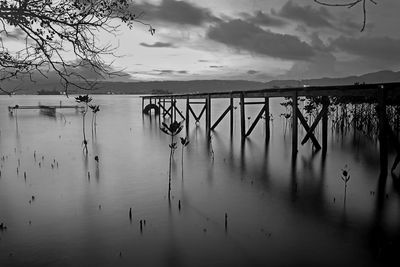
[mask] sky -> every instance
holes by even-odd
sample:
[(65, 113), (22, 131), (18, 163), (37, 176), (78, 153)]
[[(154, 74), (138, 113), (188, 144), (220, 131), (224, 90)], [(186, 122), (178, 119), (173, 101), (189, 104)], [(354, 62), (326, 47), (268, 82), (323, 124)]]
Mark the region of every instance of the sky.
[[(277, 79), (300, 79), (357, 75), (383, 70), (400, 70), (400, 32), (397, 27), (400, 21), (400, 0), (375, 0), (376, 6), (371, 0), (367, 0), (367, 23), (364, 32), (360, 31), (363, 25), (362, 4), (357, 5), (352, 8), (322, 6), (310, 0), (135, 0), (132, 9), (140, 17), (141, 21), (151, 24), (156, 30), (154, 35), (149, 34), (148, 27), (136, 22), (131, 30), (122, 25), (116, 35), (98, 33), (99, 43), (111, 43), (116, 49), (117, 58), (105, 58), (108, 62), (113, 61), (113, 67), (128, 74), (124, 79), (140, 81), (219, 79), (266, 81)], [(355, 0), (324, 0), (328, 3), (345, 3)]]

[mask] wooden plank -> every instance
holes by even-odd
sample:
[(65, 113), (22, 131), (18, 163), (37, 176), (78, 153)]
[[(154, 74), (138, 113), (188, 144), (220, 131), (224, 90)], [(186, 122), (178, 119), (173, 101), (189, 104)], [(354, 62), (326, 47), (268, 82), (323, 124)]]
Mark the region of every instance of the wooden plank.
[[(310, 131), (310, 127), (308, 125), (306, 120), (299, 109), (297, 107), (297, 114), (300, 121), (303, 126), (308, 133)], [(318, 141), (314, 135), (312, 131), (310, 134), (310, 138), (312, 141), (317, 150), (321, 149), (321, 147)], [(303, 142), (302, 145), (304, 145)]]

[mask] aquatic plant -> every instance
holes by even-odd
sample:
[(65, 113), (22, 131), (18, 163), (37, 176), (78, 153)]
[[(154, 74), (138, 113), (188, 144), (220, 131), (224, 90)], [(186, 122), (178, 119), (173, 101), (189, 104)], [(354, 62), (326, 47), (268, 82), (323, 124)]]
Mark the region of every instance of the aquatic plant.
[(92, 111), (92, 123), (91, 121), (92, 127), (92, 132), (93, 134), (93, 129), (96, 130), (97, 120), (96, 122), (97, 118), (97, 112), (101, 111), (100, 110), (99, 105), (89, 105), (89, 107)]
[(345, 165), (343, 169), (340, 171), (342, 171), (341, 174), (341, 179), (343, 180), (344, 184), (344, 204), (346, 201), (347, 185), (347, 184), (350, 179), (350, 175), (349, 170), (347, 165)]
[(84, 103), (85, 105), (84, 109), (82, 112), (83, 133), (83, 140), (84, 150), (87, 154), (88, 152), (87, 145), (87, 141), (85, 131), (85, 117), (87, 113), (89, 105), (89, 104), (92, 100), (92, 98), (87, 95), (80, 95), (77, 97), (75, 97), (76, 102), (79, 103)]
[(182, 175), (182, 180), (183, 178), (183, 174), (184, 158), (184, 149), (187, 145), (188, 147), (189, 142), (190, 142), (187, 137), (180, 137), (181, 144), (182, 146), (181, 155), (181, 159)]
[(162, 127), (159, 129), (171, 137), (171, 142), (169, 145), (170, 150), (169, 161), (169, 166), (168, 187), (168, 199), (170, 202), (171, 182), (171, 177), (172, 159), (174, 151), (177, 147), (177, 143), (175, 141), (174, 143), (174, 138), (183, 128), (183, 127), (182, 123), (176, 121), (172, 121), (169, 126), (164, 122), (162, 123)]

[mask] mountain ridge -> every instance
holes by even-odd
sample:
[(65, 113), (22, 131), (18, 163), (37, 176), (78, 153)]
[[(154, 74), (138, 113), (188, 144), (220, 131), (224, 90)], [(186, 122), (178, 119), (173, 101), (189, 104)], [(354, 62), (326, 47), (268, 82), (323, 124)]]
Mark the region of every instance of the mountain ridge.
[[(222, 91), (255, 90), (259, 89), (282, 88), (305, 86), (321, 86), (344, 85), (352, 85), (356, 83), (367, 83), (365, 84), (379, 83), (400, 82), (400, 71), (383, 70), (361, 75), (355, 75), (338, 78), (333, 78), (325, 77), (316, 79), (288, 80), (273, 80), (266, 82), (262, 82), (243, 80), (220, 80), (216, 79), (210, 80), (169, 81), (120, 81), (116, 82), (112, 81), (100, 81), (94, 90), (86, 91), (71, 87), (68, 92), (71, 94), (102, 94), (150, 94), (159, 93), (163, 94), (174, 93), (202, 93)], [(58, 91), (63, 91), (62, 86), (54, 82), (38, 82), (36, 83), (20, 81), (9, 81), (7, 85), (10, 87), (19, 88), (15, 94), (37, 94), (38, 91), (47, 91), (51, 92)]]

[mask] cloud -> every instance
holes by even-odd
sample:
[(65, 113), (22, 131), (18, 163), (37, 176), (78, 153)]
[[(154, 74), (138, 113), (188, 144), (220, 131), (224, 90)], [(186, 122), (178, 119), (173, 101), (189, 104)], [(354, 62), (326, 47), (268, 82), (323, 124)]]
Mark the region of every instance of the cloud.
[(312, 57), (314, 53), (312, 47), (295, 36), (270, 32), (243, 20), (237, 19), (226, 22), (221, 22), (216, 25), (209, 28), (207, 35), (210, 39), (227, 45), (236, 48), (276, 58), (291, 60), (306, 60)]
[(184, 1), (168, 0), (162, 0), (159, 5), (155, 5), (148, 3), (137, 4), (134, 6), (135, 10), (141, 10), (145, 13), (144, 20), (149, 21), (158, 21), (179, 24), (184, 25), (199, 26), (206, 22), (217, 20), (211, 13), (208, 9), (200, 7)]
[(259, 73), (259, 71), (252, 70), (248, 70), (247, 73), (248, 74), (253, 75)]
[(223, 68), (223, 66), (216, 65), (213, 65), (209, 66), (209, 68)]
[(295, 3), (291, 0), (289, 0), (282, 8), (281, 10), (277, 12), (277, 15), (296, 21), (302, 22), (306, 25), (310, 27), (316, 28), (327, 27), (332, 27), (331, 21), (329, 20), (333, 18), (330, 12), (325, 7), (315, 8), (311, 6), (302, 6)]
[(256, 25), (265, 26), (272, 26), (279, 27), (283, 26), (287, 24), (287, 22), (277, 17), (261, 12), (263, 11), (259, 11), (253, 14), (245, 13), (240, 13), (240, 16), (245, 20)]
[(344, 52), (362, 57), (363, 58), (368, 59), (377, 60), (381, 62), (399, 62), (400, 58), (400, 39), (396, 39), (389, 37), (363, 37), (359, 38), (343, 37), (339, 37), (331, 42), (331, 47)]
[(189, 72), (185, 70), (175, 71), (177, 70), (165, 69), (153, 69), (153, 73), (151, 74), (154, 74), (154, 72), (158, 75), (162, 75), (169, 74), (167, 75), (174, 74), (186, 74)]
[(159, 42), (157, 42), (153, 44), (148, 44), (143, 42), (139, 44), (144, 47), (155, 48), (164, 48), (169, 47), (173, 48), (174, 47), (173, 44), (169, 43)]

